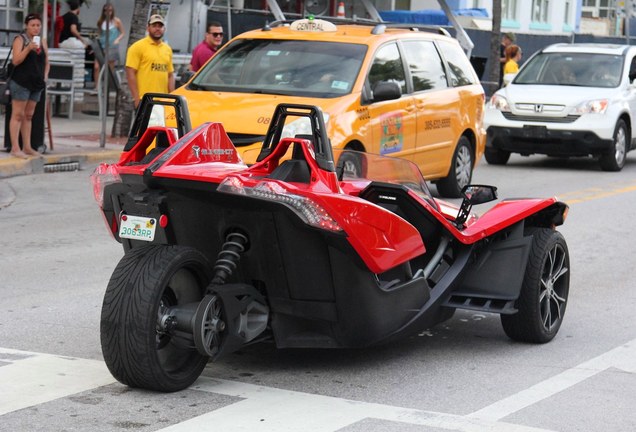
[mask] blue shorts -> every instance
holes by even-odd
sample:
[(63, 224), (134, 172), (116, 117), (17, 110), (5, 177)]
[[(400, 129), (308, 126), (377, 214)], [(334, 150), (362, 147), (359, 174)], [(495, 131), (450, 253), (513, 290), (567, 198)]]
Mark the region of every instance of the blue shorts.
[(23, 101), (31, 100), (36, 102), (40, 101), (42, 90), (32, 91), (26, 88), (19, 85), (13, 80), (9, 81), (9, 86), (12, 99)]

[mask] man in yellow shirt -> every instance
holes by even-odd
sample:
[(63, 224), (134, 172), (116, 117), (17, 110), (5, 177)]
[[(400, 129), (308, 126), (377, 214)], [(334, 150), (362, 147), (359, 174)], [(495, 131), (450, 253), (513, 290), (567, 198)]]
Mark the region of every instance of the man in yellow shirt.
[(175, 89), (174, 67), (172, 61), (172, 48), (162, 40), (165, 30), (165, 23), (162, 15), (152, 15), (149, 20), (147, 28), (148, 36), (134, 43), (128, 50), (126, 60), (126, 76), (133, 100), (136, 108), (145, 93), (169, 93)]

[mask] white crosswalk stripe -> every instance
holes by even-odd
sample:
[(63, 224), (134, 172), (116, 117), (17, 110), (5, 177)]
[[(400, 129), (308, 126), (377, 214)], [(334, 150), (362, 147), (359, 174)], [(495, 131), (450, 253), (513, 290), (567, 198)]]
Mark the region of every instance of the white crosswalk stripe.
[(203, 377), (196, 382), (193, 389), (244, 398), (245, 400), (161, 430), (161, 432), (183, 432), (195, 430), (199, 432), (217, 431), (286, 432), (310, 430), (314, 432), (332, 432), (365, 419), (377, 419), (438, 428), (455, 431), (478, 432), (488, 431), (515, 432), (546, 431), (541, 429), (501, 422), (486, 421), (448, 414), (341, 399), (333, 397), (311, 394)]
[[(333, 432), (363, 420), (374, 419), (455, 431), (531, 432), (543, 429), (503, 422), (502, 418), (548, 398), (612, 367), (629, 372), (636, 372), (636, 339), (621, 346), (466, 416), (435, 412), (357, 401), (217, 379), (202, 376), (190, 389), (243, 399), (240, 401), (165, 428), (160, 432), (213, 431), (288, 432), (306, 430), (317, 432)], [(12, 412), (110, 384), (115, 382), (104, 363), (100, 361), (0, 348), (0, 416)]]
[(99, 361), (0, 348), (0, 363), (8, 363), (0, 368), (0, 415), (67, 396), (101, 386), (113, 383), (114, 379), (103, 362)]

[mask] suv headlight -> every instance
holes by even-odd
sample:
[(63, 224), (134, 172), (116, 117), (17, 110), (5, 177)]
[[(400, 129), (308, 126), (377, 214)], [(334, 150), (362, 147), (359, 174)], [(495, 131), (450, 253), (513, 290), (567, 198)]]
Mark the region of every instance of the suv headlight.
[[(313, 131), (312, 130), (311, 123), (308, 117), (301, 117), (285, 125), (282, 132), (281, 138), (293, 138), (299, 135), (312, 135)], [(323, 117), (326, 128), (329, 120), (329, 114), (323, 112)]]
[(604, 114), (609, 106), (609, 100), (605, 99), (595, 100), (585, 101), (576, 106), (574, 110), (574, 114)]
[(490, 102), (490, 106), (493, 108), (503, 112), (511, 112), (510, 107), (506, 98), (498, 94), (495, 94), (491, 97)]

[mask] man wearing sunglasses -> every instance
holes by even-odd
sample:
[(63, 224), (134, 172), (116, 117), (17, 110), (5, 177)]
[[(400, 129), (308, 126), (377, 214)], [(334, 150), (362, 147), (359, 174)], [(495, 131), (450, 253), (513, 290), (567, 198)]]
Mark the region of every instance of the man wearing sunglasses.
[(195, 72), (199, 70), (207, 61), (210, 58), (216, 53), (223, 41), (223, 36), (224, 36), (222, 24), (218, 22), (212, 22), (208, 24), (206, 33), (203, 41), (194, 48), (190, 64), (191, 71)]

